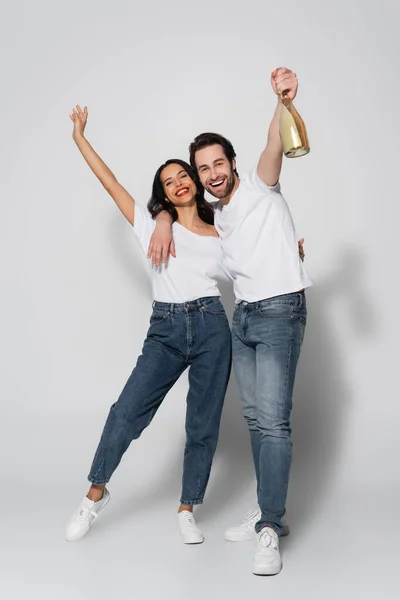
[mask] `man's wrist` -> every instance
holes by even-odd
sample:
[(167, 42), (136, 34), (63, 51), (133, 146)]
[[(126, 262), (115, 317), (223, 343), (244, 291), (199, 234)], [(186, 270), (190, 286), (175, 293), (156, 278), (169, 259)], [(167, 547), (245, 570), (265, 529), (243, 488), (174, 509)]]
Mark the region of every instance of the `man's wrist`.
[(170, 214), (167, 211), (163, 210), (163, 211), (159, 213), (156, 217), (156, 221), (157, 225), (164, 224), (169, 227), (172, 225), (172, 218)]

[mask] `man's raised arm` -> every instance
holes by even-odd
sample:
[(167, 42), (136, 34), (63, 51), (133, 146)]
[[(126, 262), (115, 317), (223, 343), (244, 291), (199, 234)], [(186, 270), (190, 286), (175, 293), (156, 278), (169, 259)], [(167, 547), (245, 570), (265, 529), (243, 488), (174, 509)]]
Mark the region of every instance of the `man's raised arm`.
[(271, 83), (273, 90), (278, 97), (278, 104), (269, 128), (268, 135), (267, 144), (260, 157), (257, 168), (257, 172), (262, 181), (269, 186), (274, 186), (279, 180), (282, 165), (283, 151), (282, 143), (280, 138), (279, 127), (282, 105), (281, 94), (285, 92), (286, 97), (293, 101), (297, 93), (298, 83), (296, 74), (285, 68), (278, 68), (273, 71), (271, 75)]

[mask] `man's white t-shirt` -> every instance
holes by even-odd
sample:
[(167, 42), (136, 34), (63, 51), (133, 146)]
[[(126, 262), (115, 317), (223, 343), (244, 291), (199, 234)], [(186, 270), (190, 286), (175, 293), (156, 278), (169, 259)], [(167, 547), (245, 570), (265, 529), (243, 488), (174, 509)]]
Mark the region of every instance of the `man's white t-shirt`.
[(220, 236), (227, 267), (233, 278), (236, 301), (253, 302), (301, 290), (312, 285), (299, 256), (298, 240), (290, 210), (280, 191), (280, 185), (268, 186), (261, 180), (255, 168), (240, 179), (239, 187), (227, 205), (217, 203), (215, 211), (215, 226)]
[[(175, 244), (176, 258), (169, 256), (168, 262), (157, 267), (152, 264), (150, 259), (153, 299), (160, 302), (179, 303), (189, 302), (198, 298), (214, 296), (221, 296), (217, 281), (226, 281), (228, 276), (224, 266), (224, 257), (219, 238), (211, 236), (202, 236), (192, 232), (175, 221), (172, 226), (172, 231)], [(148, 210), (135, 203), (134, 225), (133, 229), (147, 257), (147, 253), (150, 239), (155, 227), (156, 223), (151, 217)]]

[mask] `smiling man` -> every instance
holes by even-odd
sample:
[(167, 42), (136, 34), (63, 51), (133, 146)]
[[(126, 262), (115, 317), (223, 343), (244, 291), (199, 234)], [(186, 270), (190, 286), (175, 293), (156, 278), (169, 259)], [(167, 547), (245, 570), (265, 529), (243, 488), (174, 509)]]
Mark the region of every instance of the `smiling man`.
[[(296, 232), (289, 208), (280, 191), (279, 179), (281, 171), (283, 152), (279, 131), (281, 95), (284, 91), (291, 100), (296, 96), (298, 85), (297, 77), (291, 70), (282, 68), (274, 71), (271, 76), (271, 85), (278, 98), (278, 104), (269, 129), (267, 144), (255, 168), (240, 178), (236, 168), (236, 154), (230, 141), (216, 133), (201, 133), (190, 145), (190, 162), (196, 170), (205, 189), (218, 199), (215, 210), (215, 226), (219, 235), (229, 271), (233, 276), (236, 305), (232, 325), (233, 363), (245, 416), (249, 430), (257, 483), (258, 507), (248, 513), (240, 525), (229, 528), (225, 533), (225, 538), (230, 541), (247, 540), (257, 533), (257, 546), (253, 564), (253, 573), (260, 575), (272, 575), (280, 572), (282, 565), (279, 549), (279, 536), (289, 533), (285, 520), (285, 511), (292, 454), (290, 421), (294, 380), (304, 334), (307, 316), (305, 290), (311, 284), (299, 255)], [(163, 244), (161, 236), (149, 252), (155, 256)]]

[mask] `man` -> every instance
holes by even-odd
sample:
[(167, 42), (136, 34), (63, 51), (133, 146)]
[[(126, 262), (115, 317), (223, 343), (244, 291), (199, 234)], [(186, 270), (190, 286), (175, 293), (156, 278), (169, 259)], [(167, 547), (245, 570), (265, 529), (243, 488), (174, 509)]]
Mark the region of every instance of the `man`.
[[(220, 236), (228, 268), (233, 276), (236, 305), (232, 325), (233, 363), (245, 416), (249, 429), (257, 482), (258, 509), (249, 513), (241, 524), (226, 531), (224, 536), (231, 541), (247, 539), (254, 524), (257, 535), (257, 546), (253, 564), (253, 574), (272, 575), (280, 572), (282, 565), (279, 549), (279, 536), (287, 533), (284, 519), (292, 451), (290, 421), (293, 388), (296, 369), (304, 334), (307, 314), (304, 289), (312, 284), (306, 273), (299, 256), (296, 233), (290, 211), (280, 191), (279, 182), (283, 153), (279, 132), (282, 92), (293, 100), (297, 94), (298, 83), (296, 75), (287, 68), (275, 69), (271, 76), (271, 85), (278, 98), (278, 104), (269, 129), (267, 145), (260, 157), (257, 167), (240, 179), (236, 169), (236, 154), (230, 141), (218, 134), (204, 133), (196, 137), (190, 147), (190, 162), (196, 170), (205, 189), (218, 199), (215, 211), (215, 226)], [(155, 262), (159, 262), (163, 244), (154, 239), (149, 251)], [(162, 232), (166, 222), (169, 230), (170, 218), (159, 224)]]

